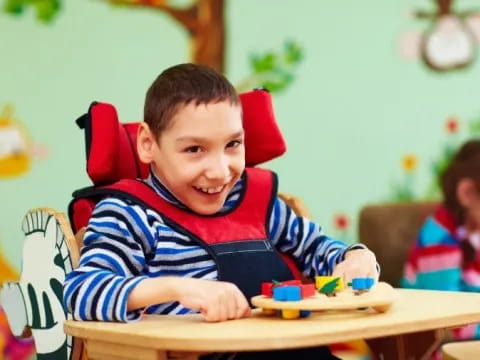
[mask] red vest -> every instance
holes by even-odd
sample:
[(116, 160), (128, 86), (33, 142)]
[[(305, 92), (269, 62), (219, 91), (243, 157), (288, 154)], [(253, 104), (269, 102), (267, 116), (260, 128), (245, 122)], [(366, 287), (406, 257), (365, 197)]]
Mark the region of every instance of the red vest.
[[(247, 298), (260, 294), (260, 282), (276, 280), (282, 281), (294, 278), (294, 274), (298, 276), (298, 270), (292, 268), (291, 260), (286, 263), (268, 239), (267, 224), (277, 193), (277, 182), (275, 174), (267, 170), (255, 168), (247, 168), (245, 172), (245, 188), (236, 207), (225, 213), (205, 216), (194, 213), (188, 209), (182, 209), (165, 200), (160, 196), (148, 185), (138, 180), (124, 179), (112, 185), (94, 188), (91, 196), (106, 194), (128, 199), (144, 207), (153, 209), (161, 215), (166, 225), (187, 236), (208, 252), (216, 263), (219, 280), (233, 282), (240, 288)], [(80, 194), (76, 192), (75, 197), (88, 197), (84, 190)]]

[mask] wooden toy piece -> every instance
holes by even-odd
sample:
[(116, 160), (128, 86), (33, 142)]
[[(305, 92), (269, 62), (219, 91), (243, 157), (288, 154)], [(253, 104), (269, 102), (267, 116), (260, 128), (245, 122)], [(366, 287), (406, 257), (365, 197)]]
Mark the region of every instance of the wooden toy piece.
[(316, 289), (315, 284), (302, 284), (300, 287), (301, 291), (301, 295), (302, 299), (305, 298), (312, 296), (314, 296), (316, 292)]
[(272, 282), (263, 282), (261, 285), (261, 294), (267, 297), (272, 297), (272, 292), (274, 285), (274, 283)]
[[(261, 289), (262, 295), (266, 298), (273, 298), (274, 301), (285, 302), (299, 301), (305, 298), (315, 295), (316, 291), (314, 284), (302, 284), (300, 280), (289, 280), (291, 281), (279, 282), (274, 281), (272, 282), (265, 282), (261, 284)], [(289, 310), (279, 311), (284, 319), (295, 319), (301, 317), (305, 317), (311, 314), (307, 311), (301, 311), (297, 309), (287, 309)], [(270, 308), (263, 308), (262, 310), (265, 315), (275, 315), (278, 310)]]
[(349, 284), (355, 292), (358, 295), (370, 290), (374, 283), (374, 279), (372, 278), (353, 278), (350, 284)]
[(282, 286), (278, 287), (273, 288), (273, 299), (277, 301), (297, 301), (302, 299), (301, 295), (301, 291), (299, 286)]
[(263, 308), (262, 311), (264, 315), (276, 315), (277, 311), (276, 309), (267, 308)]
[(315, 276), (315, 285), (319, 292), (328, 296), (335, 296), (336, 292), (341, 290), (344, 288), (343, 279), (339, 277), (331, 276)]
[[(314, 295), (316, 291), (314, 284), (302, 284), (300, 280), (288, 280), (290, 281), (279, 282), (275, 281), (269, 282), (263, 282), (261, 285), (261, 294), (267, 297), (273, 297), (273, 289), (281, 287), (299, 287), (301, 294), (301, 298), (309, 297)], [(283, 292), (278, 293), (283, 295)], [(292, 291), (294, 290), (289, 290)], [(276, 295), (279, 296), (281, 295)]]
[(380, 282), (373, 285), (369, 291), (357, 296), (354, 290), (349, 287), (337, 292), (335, 297), (330, 297), (325, 294), (317, 293), (311, 297), (296, 301), (280, 301), (260, 295), (252, 298), (251, 303), (255, 306), (265, 309), (290, 310), (307, 310), (311, 311), (328, 310), (352, 310), (357, 311), (361, 308), (371, 308), (378, 312), (384, 312), (388, 310), (396, 297), (395, 291), (388, 283)]
[(300, 310), (290, 309), (285, 309), (281, 311), (283, 320), (284, 319), (296, 319), (300, 317)]
[[(298, 301), (302, 299), (300, 286), (296, 285), (290, 286), (281, 286), (273, 288), (273, 299), (276, 301), (281, 301), (285, 302), (294, 301)], [(300, 317), (300, 311), (296, 309), (287, 309), (281, 311), (282, 317), (284, 319), (295, 319)]]
[(274, 282), (275, 286), (291, 286), (295, 285), (299, 286), (302, 285), (301, 281), (299, 280), (286, 280), (288, 281), (278, 282)]
[(300, 317), (303, 318), (310, 316), (311, 312), (312, 311), (306, 310), (300, 310)]

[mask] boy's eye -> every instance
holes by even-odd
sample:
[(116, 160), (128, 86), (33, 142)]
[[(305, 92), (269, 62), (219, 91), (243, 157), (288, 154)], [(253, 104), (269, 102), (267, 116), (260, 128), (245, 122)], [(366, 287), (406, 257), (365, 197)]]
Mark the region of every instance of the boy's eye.
[(228, 148), (232, 148), (237, 147), (242, 144), (242, 141), (238, 140), (233, 140), (228, 143), (226, 147)]
[(190, 153), (197, 153), (201, 151), (201, 150), (200, 146), (191, 146), (187, 148), (183, 151)]

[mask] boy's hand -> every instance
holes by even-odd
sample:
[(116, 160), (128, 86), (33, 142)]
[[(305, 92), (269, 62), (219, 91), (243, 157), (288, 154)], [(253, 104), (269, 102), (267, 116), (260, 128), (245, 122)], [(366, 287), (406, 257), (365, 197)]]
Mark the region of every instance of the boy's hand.
[(343, 278), (344, 284), (350, 283), (353, 278), (364, 277), (369, 277), (375, 279), (377, 282), (379, 275), (377, 269), (377, 263), (376, 258), (373, 252), (367, 249), (351, 249), (345, 255), (345, 259), (340, 263), (336, 265), (332, 275)]
[(251, 312), (248, 302), (237, 286), (232, 283), (191, 278), (178, 278), (177, 294), (176, 299), (184, 306), (191, 309), (198, 309), (205, 317), (205, 321), (214, 322), (222, 321), (250, 316)]

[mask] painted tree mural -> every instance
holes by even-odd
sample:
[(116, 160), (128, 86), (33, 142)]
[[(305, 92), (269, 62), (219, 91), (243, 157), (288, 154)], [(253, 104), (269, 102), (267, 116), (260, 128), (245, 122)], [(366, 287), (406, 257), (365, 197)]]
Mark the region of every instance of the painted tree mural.
[(182, 7), (176, 6), (174, 2), (163, 0), (104, 0), (108, 2), (119, 5), (128, 6), (135, 8), (146, 7), (158, 11), (165, 12), (185, 29), (189, 35), (191, 44), (191, 53), (190, 57), (193, 62), (210, 66), (224, 73), (225, 61), (225, 39), (224, 0), (202, 0), (194, 1), (186, 7)]
[[(225, 36), (226, 32), (225, 15), (225, 0), (185, 0), (181, 1), (157, 0), (99, 0), (113, 5), (126, 7), (134, 9), (147, 9), (167, 14), (181, 26), (188, 34), (190, 41), (190, 61), (210, 66), (221, 72), (225, 72)], [(294, 79), (294, 71), (302, 58), (302, 49), (298, 44), (292, 41), (287, 41), (280, 53), (269, 51), (262, 54), (254, 54), (250, 56), (251, 74), (241, 81), (237, 87), (239, 91), (249, 90), (256, 87), (264, 87), (273, 92), (280, 91), (289, 86)], [(4, 10), (8, 13), (14, 15), (21, 15), (29, 8), (35, 9), (38, 21), (48, 23), (52, 22), (62, 8), (61, 0), (4, 0)]]
[(28, 8), (32, 8), (35, 10), (37, 19), (43, 22), (49, 22), (53, 20), (55, 16), (61, 8), (61, 0), (4, 0), (4, 11), (10, 14), (15, 15), (20, 15), (24, 13)]

